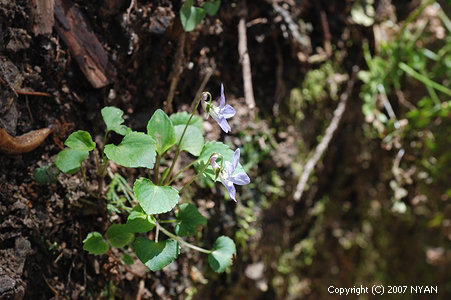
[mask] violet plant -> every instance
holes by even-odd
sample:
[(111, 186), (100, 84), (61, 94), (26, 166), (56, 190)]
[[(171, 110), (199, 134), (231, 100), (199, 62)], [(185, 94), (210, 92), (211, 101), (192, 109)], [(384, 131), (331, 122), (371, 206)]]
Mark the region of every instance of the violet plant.
[(221, 83), (221, 90), (220, 103), (219, 107), (214, 105), (211, 101), (211, 96), (209, 102), (205, 101), (206, 100), (202, 101), (202, 105), (207, 113), (207, 119), (209, 115), (214, 119), (225, 133), (231, 132), (231, 128), (226, 119), (233, 117), (236, 113), (232, 106), (225, 104), (225, 100), (224, 89), (223, 85)]
[[(129, 213), (125, 224), (114, 224), (109, 227), (104, 237), (98, 232), (90, 232), (84, 241), (83, 249), (94, 255), (101, 255), (107, 252), (110, 247), (122, 248), (123, 261), (127, 263), (134, 262), (129, 254), (132, 249), (138, 258), (152, 271), (157, 271), (168, 265), (178, 257), (181, 246), (207, 254), (209, 264), (214, 271), (223, 272), (231, 263), (236, 251), (235, 243), (227, 236), (219, 236), (211, 249), (205, 249), (187, 242), (184, 238), (196, 234), (201, 226), (208, 222), (193, 203), (183, 203), (181, 196), (184, 190), (200, 176), (204, 176), (214, 181), (220, 181), (226, 188), (231, 199), (236, 202), (236, 191), (234, 184), (241, 185), (248, 184), (250, 180), (239, 162), (240, 149), (233, 150), (224, 143), (216, 141), (205, 142), (203, 135), (203, 122), (201, 117), (195, 114), (201, 101), (208, 114), (212, 116), (226, 134), (232, 130), (226, 120), (236, 114), (235, 110), (225, 102), (224, 89), (221, 84), (220, 107), (213, 105), (211, 93), (204, 92), (198, 100), (192, 113), (183, 112), (175, 113), (169, 116), (163, 110), (157, 109), (147, 124), (147, 133), (134, 131), (123, 124), (123, 111), (114, 107), (106, 107), (102, 109), (102, 116), (107, 128), (104, 138), (104, 148), (97, 152), (95, 143), (88, 132), (80, 130), (71, 134), (65, 142), (66, 148), (57, 155), (55, 165), (63, 172), (74, 174), (80, 170), (87, 186), (86, 173), (82, 162), (92, 153), (95, 157), (99, 182), (98, 193), (102, 193), (103, 178), (107, 174), (109, 159), (124, 167), (150, 169), (149, 176), (135, 179), (133, 190), (127, 197), (133, 205), (124, 211)], [(194, 159), (178, 171), (173, 172), (182, 151), (188, 152)], [(124, 137), (119, 145), (107, 144), (108, 134), (112, 131)], [(194, 169), (195, 175), (180, 187), (175, 184), (190, 168)], [(167, 239), (161, 239), (160, 231)]]

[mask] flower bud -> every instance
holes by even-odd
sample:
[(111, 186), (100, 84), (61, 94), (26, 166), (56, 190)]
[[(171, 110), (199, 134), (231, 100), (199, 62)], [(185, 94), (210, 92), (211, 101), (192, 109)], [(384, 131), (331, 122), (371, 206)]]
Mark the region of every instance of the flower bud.
[(218, 156), (219, 155), (215, 154), (213, 155), (212, 155), (210, 159), (210, 163), (212, 167), (215, 172), (216, 173), (220, 171), (220, 167), (219, 166), (216, 162), (217, 158), (218, 160)]

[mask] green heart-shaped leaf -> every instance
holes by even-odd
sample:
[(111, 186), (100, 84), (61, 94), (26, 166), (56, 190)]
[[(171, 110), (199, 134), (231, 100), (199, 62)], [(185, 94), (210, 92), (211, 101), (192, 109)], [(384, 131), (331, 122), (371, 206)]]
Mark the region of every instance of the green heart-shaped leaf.
[(213, 252), (209, 254), (208, 259), (209, 264), (214, 271), (219, 273), (224, 271), (226, 268), (232, 264), (232, 258), (236, 251), (236, 247), (234, 242), (229, 237), (225, 236), (220, 236), (216, 241), (213, 247), (212, 251)]
[(179, 253), (179, 246), (176, 241), (171, 239), (163, 241), (157, 243), (153, 241), (146, 238), (137, 238), (134, 244), (135, 253), (142, 263), (146, 265), (150, 270), (155, 271), (160, 270), (169, 264), (176, 259)]
[(107, 131), (113, 131), (121, 135), (125, 135), (131, 131), (131, 129), (121, 123), (125, 122), (124, 121), (123, 116), (122, 118), (124, 112), (122, 110), (115, 107), (109, 106), (105, 106), (101, 111), (102, 116), (107, 128)]
[(81, 130), (74, 132), (66, 139), (65, 144), (65, 145), (74, 150), (85, 151), (90, 151), (94, 149), (96, 145), (96, 144), (92, 139), (91, 135), (88, 132)]
[(83, 242), (83, 249), (91, 254), (98, 255), (105, 254), (108, 250), (108, 245), (105, 241), (100, 233), (96, 232), (92, 232), (87, 235)]
[(126, 225), (129, 232), (136, 233), (143, 233), (147, 232), (151, 230), (155, 227), (156, 223), (155, 217), (152, 216), (145, 213), (139, 205), (137, 205), (130, 213), (128, 217)]
[(66, 148), (57, 154), (56, 158), (55, 163), (59, 170), (65, 173), (73, 174), (76, 173), (81, 166), (81, 163), (88, 157), (89, 153), (88, 151), (83, 151)]
[(153, 184), (149, 179), (145, 178), (140, 178), (135, 181), (134, 186), (134, 192), (137, 199), (140, 205), (146, 214), (157, 214), (164, 213), (169, 211), (176, 206), (179, 200), (179, 195), (177, 190), (172, 187), (168, 186), (158, 186)]
[(153, 168), (156, 156), (156, 149), (155, 140), (150, 136), (144, 133), (138, 132), (131, 132), (126, 135), (118, 146), (111, 144), (106, 145), (104, 151), (108, 158), (121, 165), (127, 167), (140, 167)]
[[(170, 118), (174, 126), (179, 125), (186, 125), (191, 115), (189, 114), (185, 111), (181, 112), (177, 113), (171, 114)], [(197, 127), (202, 133), (203, 130), (203, 121), (201, 117), (196, 115), (191, 119), (191, 120), (189, 125)]]
[(212, 0), (204, 2), (202, 6), (209, 15), (212, 16), (216, 14), (219, 9), (221, 1), (219, 0)]
[[(189, 125), (187, 128), (181, 144), (180, 149), (188, 152), (197, 157), (201, 152), (204, 144), (204, 139), (201, 130), (194, 126)], [(174, 126), (177, 139), (177, 143), (179, 142), (184, 129), (186, 125), (178, 125)]]
[(110, 226), (106, 233), (106, 236), (110, 242), (112, 246), (117, 247), (115, 248), (120, 248), (125, 246), (132, 242), (134, 239), (134, 234), (128, 231), (127, 225), (123, 224), (112, 224), (114, 225)]
[(180, 19), (183, 27), (186, 32), (192, 31), (197, 25), (201, 23), (206, 14), (205, 10), (202, 8), (193, 6), (193, 0), (187, 0), (182, 6), (180, 10)]
[(168, 149), (176, 143), (176, 137), (173, 124), (171, 120), (163, 110), (159, 109), (155, 111), (152, 117), (149, 121), (147, 126), (147, 130), (148, 134), (152, 136), (156, 142), (156, 149), (157, 153), (161, 155)]
[(179, 206), (179, 212), (177, 213), (177, 217), (178, 223), (176, 227), (176, 234), (180, 236), (187, 236), (196, 232), (197, 227), (201, 225), (205, 225), (207, 222), (206, 217), (202, 216), (194, 205), (188, 203), (184, 203)]
[(130, 265), (134, 264), (134, 260), (129, 254), (125, 253), (124, 253), (121, 258), (122, 262), (126, 265)]

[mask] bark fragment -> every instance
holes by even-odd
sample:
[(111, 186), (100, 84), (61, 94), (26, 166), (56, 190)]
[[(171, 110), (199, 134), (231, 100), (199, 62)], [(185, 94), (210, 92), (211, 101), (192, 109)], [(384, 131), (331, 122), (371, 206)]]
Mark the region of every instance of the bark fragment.
[(80, 9), (73, 5), (70, 0), (55, 0), (55, 19), (56, 17), (55, 27), (59, 35), (69, 48), (71, 53), (77, 62), (85, 76), (94, 88), (100, 88), (105, 86), (112, 82), (116, 75), (116, 71), (114, 67), (109, 61), (107, 53), (102, 46), (94, 33), (90, 30)]
[(32, 30), (35, 35), (50, 35), (52, 32), (54, 24), (54, 0), (31, 0), (31, 8), (33, 23)]

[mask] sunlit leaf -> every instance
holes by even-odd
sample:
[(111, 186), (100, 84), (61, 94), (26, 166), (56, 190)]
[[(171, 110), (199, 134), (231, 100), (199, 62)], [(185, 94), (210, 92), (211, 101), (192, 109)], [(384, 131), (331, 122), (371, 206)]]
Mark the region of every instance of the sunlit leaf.
[(179, 253), (179, 246), (176, 241), (171, 239), (163, 241), (157, 243), (153, 241), (146, 238), (137, 238), (134, 244), (135, 253), (142, 263), (146, 265), (150, 270), (155, 271), (160, 270), (169, 264), (176, 259)]
[(135, 181), (134, 188), (134, 192), (139, 203), (145, 213), (150, 214), (157, 214), (164, 213), (169, 211), (176, 206), (179, 200), (179, 195), (177, 190), (172, 187), (168, 186), (158, 186), (153, 184), (149, 179), (145, 178), (140, 178)]
[(176, 143), (176, 137), (174, 129), (172, 122), (166, 114), (165, 112), (160, 109), (155, 111), (152, 117), (149, 121), (147, 127), (148, 134), (154, 138), (156, 142), (156, 149), (157, 153), (161, 155), (168, 149)]
[(143, 233), (147, 232), (151, 230), (155, 227), (156, 223), (155, 217), (151, 215), (146, 214), (138, 204), (130, 213), (127, 220), (126, 227), (127, 225), (127, 230), (134, 233)]
[(208, 257), (208, 261), (210, 266), (214, 271), (219, 273), (225, 271), (226, 268), (232, 264), (232, 260), (233, 256), (236, 252), (236, 247), (234, 242), (229, 237), (225, 236), (220, 236), (216, 241), (211, 252)]
[(122, 110), (115, 107), (109, 106), (105, 106), (101, 111), (102, 116), (107, 128), (107, 131), (113, 131), (121, 135), (125, 135), (131, 131), (131, 129), (121, 123), (125, 122), (124, 121), (123, 117), (123, 112)]
[[(197, 156), (200, 154), (204, 144), (204, 139), (201, 131), (197, 127), (189, 125), (186, 129), (186, 131), (180, 146), (181, 150), (187, 151), (188, 152), (195, 156)], [(175, 131), (177, 138), (177, 143), (179, 142), (182, 135), (184, 128), (185, 130), (185, 125), (175, 125)]]
[(106, 145), (104, 151), (107, 157), (120, 165), (127, 167), (140, 167), (153, 168), (156, 157), (156, 147), (155, 140), (150, 136), (144, 133), (138, 132), (131, 132), (126, 135), (118, 146), (111, 144)]
[[(171, 114), (170, 118), (174, 126), (179, 125), (186, 125), (191, 115), (189, 114), (185, 111), (181, 112), (177, 113)], [(189, 124), (190, 126), (194, 126), (198, 128), (202, 133), (203, 129), (203, 121), (201, 117), (196, 115), (194, 115), (191, 120)]]
[(180, 17), (181, 23), (183, 27), (186, 32), (192, 31), (197, 25), (201, 23), (204, 18), (206, 14), (205, 10), (202, 8), (193, 6), (193, 0), (187, 0), (182, 6), (180, 10)]
[(72, 174), (76, 173), (81, 166), (81, 163), (88, 157), (89, 153), (88, 151), (83, 151), (66, 148), (57, 154), (55, 161), (55, 164), (61, 172)]
[(108, 245), (105, 241), (100, 233), (96, 232), (92, 232), (87, 235), (83, 242), (83, 249), (91, 254), (98, 255), (105, 254), (108, 250)]
[(110, 242), (113, 247), (119, 248), (129, 244), (130, 243), (134, 240), (134, 234), (130, 232), (125, 224), (114, 224), (109, 227), (109, 228), (106, 233), (106, 236)]
[(74, 132), (66, 139), (65, 144), (65, 145), (74, 150), (85, 151), (90, 151), (94, 149), (96, 145), (96, 144), (92, 139), (91, 135), (88, 132), (80, 130), (75, 132)]

